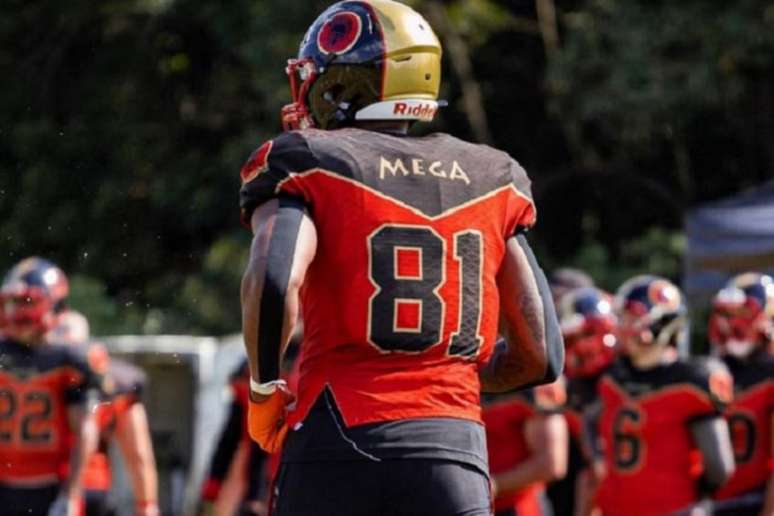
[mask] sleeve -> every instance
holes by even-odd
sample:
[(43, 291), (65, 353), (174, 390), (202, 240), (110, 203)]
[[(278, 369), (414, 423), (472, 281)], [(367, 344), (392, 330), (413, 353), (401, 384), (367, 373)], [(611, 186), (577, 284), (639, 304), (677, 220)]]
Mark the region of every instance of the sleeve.
[(317, 160), (312, 152), (306, 139), (300, 132), (289, 132), (265, 143), (254, 151), (241, 170), (240, 209), (240, 217), (242, 224), (249, 228), (252, 214), (256, 208), (271, 199), (284, 196), (299, 198), (305, 202), (310, 198), (302, 184), (295, 179), (296, 175), (313, 170), (318, 166)]
[(524, 235), (518, 235), (517, 240), (525, 253), (537, 284), (543, 307), (547, 361), (547, 367), (544, 379), (537, 384), (549, 383), (556, 381), (562, 373), (564, 365), (564, 344), (548, 282), (533, 253)]
[(531, 182), (524, 168), (515, 160), (511, 159), (509, 164), (511, 184), (513, 188), (513, 194), (509, 200), (506, 227), (506, 238), (526, 232), (536, 224), (536, 210), (532, 196), (531, 187)]
[(98, 375), (89, 364), (87, 354), (87, 350), (85, 346), (78, 346), (65, 348), (68, 355), (68, 366), (65, 370), (65, 402), (69, 405), (80, 404), (86, 401), (89, 392), (99, 387), (100, 383)]

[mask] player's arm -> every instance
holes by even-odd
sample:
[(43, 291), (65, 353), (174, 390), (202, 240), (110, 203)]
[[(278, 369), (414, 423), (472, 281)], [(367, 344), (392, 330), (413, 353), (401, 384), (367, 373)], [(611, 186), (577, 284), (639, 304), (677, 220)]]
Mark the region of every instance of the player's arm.
[(524, 237), (518, 236), (506, 240), (506, 252), (497, 279), (501, 309), (501, 331), (506, 339), (504, 345), (497, 346), (491, 360), (479, 371), (483, 392), (502, 392), (555, 381), (561, 373), (564, 359), (564, 348), (547, 281)]
[(157, 472), (147, 414), (144, 406), (141, 402), (137, 401), (118, 414), (115, 435), (127, 468), (132, 486), (137, 509), (135, 514), (149, 516), (158, 514), (158, 483)]
[(243, 429), (245, 415), (242, 406), (235, 397), (231, 403), (228, 418), (222, 430), (214, 453), (212, 458), (208, 477), (202, 489), (202, 502), (207, 503), (214, 503), (217, 499), (223, 482), (227, 475), (238, 449)]
[(568, 433), (565, 418), (560, 414), (532, 417), (525, 425), (525, 433), (526, 441), (531, 453), (529, 457), (511, 469), (495, 476), (493, 480), (498, 492), (517, 490), (536, 482), (548, 482), (561, 478), (565, 475), (567, 466)]
[(317, 232), (301, 201), (288, 198), (274, 198), (259, 206), (252, 214), (251, 225), (254, 235), (249, 260), (243, 276), (241, 293), (243, 337), (248, 357), (251, 375), (250, 403), (248, 413), (248, 427), (251, 437), (269, 452), (277, 451), (281, 446), (286, 430), (284, 419), (285, 407), (292, 397), (288, 391), (275, 383), (279, 378), (281, 357), (293, 331), (299, 312), (299, 293), (307, 270), (315, 255), (317, 244)]
[(704, 469), (701, 479), (702, 490), (707, 493), (712, 493), (723, 485), (732, 475), (735, 467), (733, 455), (733, 450), (726, 421), (722, 416), (717, 415), (709, 417), (705, 417), (691, 423), (689, 428), (695, 444), (701, 453)]
[(73, 437), (69, 460), (69, 475), (62, 484), (60, 491), (60, 496), (65, 498), (72, 503), (77, 503), (82, 493), (82, 477), (85, 465), (90, 455), (96, 449), (98, 438), (98, 429), (91, 408), (94, 404), (94, 397), (90, 393), (82, 402), (69, 404), (67, 408), (67, 416), (69, 428)]
[(771, 470), (774, 468), (774, 411), (770, 416), (770, 423), (769, 427), (771, 430), (769, 438), (770, 442), (769, 459), (768, 464), (770, 475), (765, 493), (764, 503), (762, 512), (760, 514), (763, 516), (774, 514), (774, 471)]

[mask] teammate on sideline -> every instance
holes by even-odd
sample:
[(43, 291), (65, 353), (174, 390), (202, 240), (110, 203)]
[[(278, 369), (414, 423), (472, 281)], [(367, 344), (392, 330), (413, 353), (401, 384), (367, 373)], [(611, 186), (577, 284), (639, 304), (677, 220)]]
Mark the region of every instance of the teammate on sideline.
[[(243, 332), (251, 370), (250, 435), (269, 452), (282, 449), (282, 463), (273, 495), (274, 514), (489, 514), (490, 501), (484, 428), (481, 423), (480, 391), (506, 391), (555, 380), (562, 370), (563, 349), (547, 284), (521, 234), (535, 223), (535, 211), (525, 170), (505, 153), (438, 133), (419, 138), (406, 135), (411, 122), (432, 119), (438, 107), (441, 47), (429, 24), (408, 6), (387, 0), (366, 0), (335, 3), (313, 23), (302, 42), (299, 57), (288, 64), (293, 103), (282, 111), (285, 126), (294, 129), (260, 146), (242, 169), (241, 219), (255, 234), (242, 286)], [(301, 305), (305, 324), (296, 407), (288, 410), (294, 395), (278, 380), (280, 359)], [(500, 320), (507, 344), (494, 348)]]
[[(605, 516), (638, 516), (685, 513), (724, 483), (733, 471), (734, 464), (727, 426), (721, 414), (723, 404), (731, 401), (732, 381), (726, 368), (720, 362), (706, 359), (690, 361), (679, 358), (678, 349), (687, 324), (682, 296), (678, 288), (667, 280), (653, 276), (637, 276), (624, 283), (617, 292), (615, 302), (623, 355), (616, 360), (598, 383), (601, 411), (597, 428), (601, 438), (605, 473), (598, 494), (598, 502)], [(592, 446), (597, 443), (593, 425), (589, 425)]]
[(716, 493), (715, 515), (761, 516), (774, 514), (774, 357), (767, 348), (774, 334), (774, 281), (770, 276), (754, 273), (747, 273), (735, 277), (714, 298), (709, 334), (713, 354), (722, 358), (734, 377), (735, 397), (725, 413), (731, 433), (736, 467), (735, 475)]
[(57, 313), (57, 323), (47, 337), (50, 341), (73, 345), (88, 345), (87, 353), (88, 361), (101, 379), (100, 400), (95, 409), (95, 417), (99, 434), (84, 469), (83, 482), (85, 505), (85, 516), (107, 516), (115, 512), (109, 501), (109, 493), (112, 483), (111, 467), (108, 452), (111, 441), (115, 440), (121, 451), (133, 489), (135, 500), (134, 516), (158, 516), (158, 480), (147, 414), (141, 399), (146, 380), (145, 375), (140, 369), (124, 361), (109, 357), (103, 345), (91, 341), (89, 323), (84, 315), (76, 311), (68, 309)]
[(86, 443), (93, 442), (96, 430), (89, 406), (90, 393), (96, 385), (96, 379), (84, 356), (72, 347), (46, 344), (45, 335), (56, 324), (56, 309), (67, 294), (68, 286), (65, 276), (59, 268), (49, 261), (34, 257), (21, 261), (9, 271), (0, 287), (0, 309), (3, 315), (0, 342), (0, 493), (0, 507), (4, 516), (74, 516), (80, 513), (82, 502), (81, 479), (88, 452)]
[(218, 516), (236, 508), (240, 516), (266, 514), (265, 490), (266, 453), (250, 439), (247, 430), (247, 417), (250, 375), (247, 359), (232, 373), (229, 383), (229, 389), (232, 397), (226, 422), (222, 430), (214, 453), (212, 457), (207, 477), (202, 487), (200, 516)]
[(611, 295), (595, 287), (583, 287), (569, 291), (561, 299), (558, 309), (560, 325), (565, 345), (565, 375), (567, 379), (567, 405), (564, 412), (570, 432), (570, 451), (568, 459), (568, 474), (561, 482), (568, 482), (564, 492), (566, 499), (551, 498), (557, 504), (554, 508), (556, 516), (584, 514), (590, 510), (597, 481), (589, 465), (590, 451), (582, 448), (583, 413), (597, 402), (597, 388), (599, 379), (614, 360), (617, 352), (617, 330)]
[(567, 425), (565, 419), (557, 410), (563, 403), (566, 396), (563, 383), (560, 379), (552, 384), (540, 386), (525, 392), (489, 397), (485, 399), (482, 417), (486, 428), (489, 464), (495, 496), (494, 504), (495, 516), (540, 516), (553, 514), (545, 494), (545, 483), (563, 477), (567, 466)]

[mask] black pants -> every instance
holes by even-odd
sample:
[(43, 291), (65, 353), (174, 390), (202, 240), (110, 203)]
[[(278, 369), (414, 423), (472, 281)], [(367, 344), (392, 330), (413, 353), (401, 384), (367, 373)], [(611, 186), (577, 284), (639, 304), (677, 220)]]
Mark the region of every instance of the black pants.
[(59, 492), (59, 485), (55, 484), (43, 487), (35, 488), (21, 488), (0, 484), (0, 513), (4, 516), (46, 516), (50, 506), (56, 498)]
[(111, 516), (115, 513), (109, 499), (109, 492), (106, 490), (84, 490), (85, 512), (86, 516)]
[(378, 461), (367, 460), (342, 462), (284, 463), (279, 473), (274, 494), (272, 516), (483, 516), (492, 514), (488, 478), (474, 467), (460, 463), (436, 459), (395, 459)]

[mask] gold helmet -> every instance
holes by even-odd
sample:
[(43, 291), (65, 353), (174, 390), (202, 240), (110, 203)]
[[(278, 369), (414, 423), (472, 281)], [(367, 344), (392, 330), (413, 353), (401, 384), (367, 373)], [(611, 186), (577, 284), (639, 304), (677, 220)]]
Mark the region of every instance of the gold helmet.
[(332, 5), (315, 20), (301, 43), (298, 58), (289, 60), (287, 70), (293, 102), (282, 109), (283, 126), (288, 129), (313, 127), (331, 129), (348, 125), (357, 120), (388, 120), (431, 121), (437, 111), (441, 69), (441, 45), (429, 24), (421, 15), (406, 5), (390, 0), (345, 0)]

